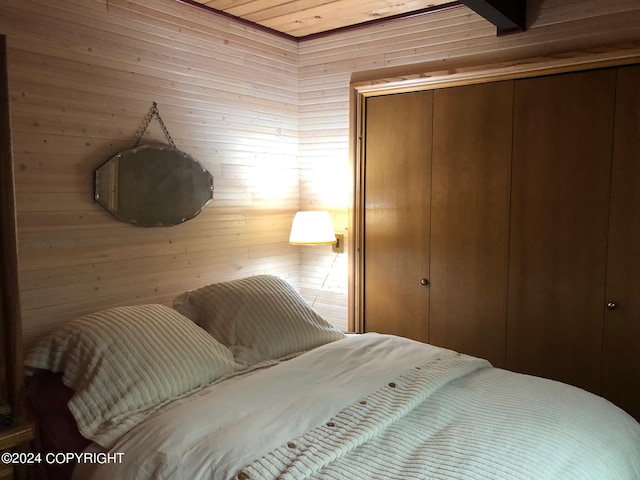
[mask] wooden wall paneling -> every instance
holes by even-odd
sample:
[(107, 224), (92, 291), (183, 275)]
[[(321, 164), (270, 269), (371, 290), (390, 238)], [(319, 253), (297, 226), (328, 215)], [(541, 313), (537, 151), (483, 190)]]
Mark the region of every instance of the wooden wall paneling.
[(429, 286), (420, 282), (429, 279), (429, 254), (431, 175), (433, 91), (373, 97), (366, 101), (366, 133), (364, 139), (364, 292), (365, 330), (369, 332), (389, 333), (427, 342), (428, 335)]
[[(140, 303), (169, 303), (177, 293), (209, 283), (263, 272), (283, 276), (299, 288), (300, 249), (287, 244), (289, 225), (300, 202), (298, 154), (297, 47), (295, 42), (251, 30), (170, 0), (154, 2), (88, 2), (72, 0), (65, 2), (10, 1), (3, 4), (0, 31), (8, 34), (11, 101), (15, 135), (16, 185), (25, 336), (28, 343), (51, 328), (81, 314), (117, 305)], [(93, 202), (93, 170), (116, 152), (132, 146), (152, 101), (157, 101), (162, 116), (177, 146), (200, 160), (214, 175), (214, 200), (197, 218), (180, 226), (164, 229), (142, 229), (119, 222)], [(154, 120), (143, 142), (165, 142), (163, 133)]]
[[(529, 12), (528, 31), (521, 34), (496, 37), (494, 28), (478, 15), (463, 7), (416, 18), (394, 21), (352, 31), (304, 41), (299, 44), (300, 128), (301, 201), (305, 204), (322, 204), (331, 194), (331, 187), (313, 188), (312, 177), (335, 168), (335, 163), (323, 166), (322, 162), (314, 162), (313, 143), (328, 136), (332, 138), (334, 151), (342, 163), (350, 167), (349, 181), (355, 173), (357, 163), (357, 141), (349, 145), (350, 134), (355, 140), (357, 132), (357, 112), (353, 101), (352, 115), (349, 119), (350, 93), (335, 85), (361, 82), (375, 87), (405, 80), (417, 84), (433, 78), (443, 83), (449, 73), (462, 75), (480, 65), (522, 67), (521, 63), (538, 59), (539, 66), (578, 63), (582, 61), (581, 52), (606, 54), (608, 45), (637, 42), (640, 34), (640, 6), (636, 0), (581, 0), (569, 3), (559, 0), (549, 0), (541, 3)], [(336, 207), (334, 214), (348, 221), (350, 210), (354, 212), (350, 235), (352, 258), (349, 266), (350, 276), (344, 275), (343, 290), (347, 291), (350, 279), (357, 285), (358, 259), (357, 205), (350, 202)], [(359, 317), (357, 295), (353, 294), (353, 308), (348, 309), (351, 325), (357, 325)], [(335, 122), (323, 124), (315, 121), (316, 112), (324, 117), (333, 114)], [(324, 81), (332, 100), (328, 101), (322, 98)], [(357, 179), (351, 183), (357, 199)], [(484, 78), (491, 77), (491, 72), (484, 71)], [(334, 93), (343, 97), (341, 102)]]
[(638, 293), (640, 286), (640, 214), (640, 99), (640, 66), (617, 69), (616, 118), (613, 157), (610, 232), (608, 251), (607, 280), (605, 303), (614, 302), (614, 309), (605, 309), (603, 381), (602, 394), (640, 421), (640, 383), (637, 378), (640, 373), (640, 299)]
[[(599, 1), (594, 1), (582, 2), (581, 8), (576, 8), (577, 4), (572, 4), (563, 0), (545, 0), (545, 6), (535, 9), (535, 20), (548, 24), (555, 22), (560, 23), (596, 17), (612, 18), (618, 15), (625, 15), (634, 12), (637, 8), (633, 1), (619, 0), (611, 2)], [(618, 19), (617, 20), (621, 25), (625, 23)]]
[(513, 99), (513, 82), (508, 81), (434, 90), (433, 151), (432, 172), (429, 343), (488, 359), (495, 366), (504, 367), (506, 347), (507, 280)]
[[(215, 174), (215, 201), (196, 221), (170, 234), (157, 232), (135, 245), (149, 241), (148, 256), (139, 258), (138, 268), (168, 275), (207, 250), (207, 243), (233, 249), (213, 247), (206, 262), (183, 274), (195, 285), (268, 269), (305, 286), (306, 298), (312, 300), (318, 291), (342, 302), (330, 305), (331, 315), (346, 322), (348, 311), (346, 297), (351, 274), (338, 262), (333, 270), (343, 268), (328, 293), (320, 287), (332, 255), (304, 254), (304, 247), (288, 247), (286, 230), (297, 208), (329, 208), (337, 231), (349, 228), (350, 192), (335, 196), (336, 184), (351, 190), (349, 138), (349, 81), (360, 72), (382, 79), (389, 70), (416, 73), (431, 61), (446, 69), (472, 64), (601, 47), (639, 38), (640, 10), (636, 0), (582, 0), (570, 4), (557, 0), (543, 2), (525, 34), (496, 38), (494, 29), (478, 16), (463, 7), (418, 18), (390, 22), (297, 43), (171, 0), (54, 1), (8, 0), (1, 5), (0, 32), (7, 35), (17, 200), (18, 237), (20, 254), (21, 287), (36, 299), (38, 289), (22, 278), (23, 264), (28, 264), (29, 275), (56, 278), (60, 262), (85, 273), (94, 268), (107, 275), (106, 264), (114, 260), (118, 266), (138, 257), (126, 247), (116, 251), (92, 244), (94, 231), (116, 244), (119, 237), (136, 237), (91, 203), (91, 171), (113, 153), (132, 144), (143, 115), (156, 100), (177, 144), (203, 162)], [(77, 315), (125, 301), (143, 302), (171, 298), (173, 287), (142, 286), (133, 273), (112, 296), (68, 300), (77, 282), (69, 272), (70, 287), (51, 300), (51, 316), (23, 301), (24, 336), (34, 338), (32, 326), (61, 323)], [(291, 195), (280, 197), (257, 193), (266, 166), (272, 166), (275, 179), (282, 168), (300, 168), (300, 180), (286, 185)], [(236, 234), (231, 227), (218, 229), (217, 216), (244, 215), (250, 227), (258, 217), (273, 217), (285, 235), (277, 242), (257, 224)], [(191, 238), (181, 252), (153, 252), (173, 235)], [(60, 243), (47, 244), (53, 229), (75, 246), (61, 250)], [(242, 167), (248, 176), (245, 182), (228, 169)], [(135, 284), (141, 289), (132, 296), (127, 291)], [(97, 273), (93, 285), (101, 291)], [(162, 141), (161, 133), (148, 139)]]
[[(344, 108), (343, 98), (348, 95), (348, 80), (342, 75), (333, 76), (328, 75), (320, 78), (318, 82), (310, 80), (305, 85), (307, 89), (304, 97), (299, 97), (300, 118), (299, 145), (300, 189), (306, 193), (300, 197), (300, 209), (327, 210), (331, 213), (334, 231), (345, 234), (345, 240), (350, 236), (347, 209), (351, 202), (351, 174), (348, 163), (343, 160), (349, 156), (343, 141), (344, 130), (348, 127), (348, 108)], [(345, 252), (336, 256), (328, 247), (301, 247), (301, 261), (300, 278), (301, 292), (323, 317), (344, 330), (352, 329), (348, 322), (348, 259), (352, 252), (347, 244)]]
[(509, 274), (509, 295), (507, 337), (507, 368), (540, 376), (549, 377), (599, 393), (602, 362), (602, 303), (604, 298), (612, 141), (615, 98), (615, 70), (597, 70), (588, 72), (519, 80), (515, 84)]
[[(331, 246), (317, 246), (315, 247), (300, 247), (302, 260), (299, 273), (300, 283), (300, 292), (315, 309), (327, 320), (336, 326), (346, 331), (349, 329), (345, 313), (348, 299), (346, 293), (341, 289), (347, 269), (348, 250), (340, 254), (332, 252)], [(335, 225), (334, 230), (338, 231)]]
[[(584, 2), (572, 4), (576, 18), (571, 19), (565, 16), (565, 22), (558, 22), (550, 15), (545, 14), (544, 6), (525, 35), (512, 35), (496, 37), (494, 28), (483, 19), (464, 8), (458, 8), (428, 16), (429, 21), (420, 21), (401, 23), (390, 23), (378, 29), (362, 30), (349, 35), (336, 36), (324, 41), (310, 41), (302, 43), (301, 56), (304, 71), (334, 75), (340, 71), (356, 72), (360, 74), (371, 73), (371, 79), (384, 78), (385, 70), (392, 71), (396, 69), (403, 74), (427, 72), (421, 69), (423, 65), (433, 61), (443, 69), (454, 69), (465, 64), (475, 65), (570, 52), (596, 46), (600, 47), (620, 42), (637, 40), (638, 28), (634, 23), (640, 18), (638, 7), (627, 1), (600, 7), (597, 12), (603, 16), (584, 15)], [(602, 22), (606, 23), (609, 28), (604, 28)]]

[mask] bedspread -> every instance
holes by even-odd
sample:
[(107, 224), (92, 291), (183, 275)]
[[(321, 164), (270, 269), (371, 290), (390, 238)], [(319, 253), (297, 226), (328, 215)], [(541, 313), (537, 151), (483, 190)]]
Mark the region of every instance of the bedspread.
[[(476, 370), (469, 359), (444, 358), (438, 365), (412, 369), (396, 381), (342, 412), (325, 425), (279, 448), (244, 468), (237, 476), (238, 480), (349, 479), (388, 480), (412, 479), (447, 480), (499, 479), (510, 480), (575, 480), (640, 479), (640, 426), (624, 413), (600, 398), (559, 383), (497, 369)], [(453, 371), (459, 380), (449, 383)]]
[(604, 399), (560, 383), (493, 368), (486, 361), (394, 336), (367, 334), (325, 345), (278, 365), (226, 381), (165, 407), (121, 438), (112, 451), (123, 453), (123, 463), (100, 465), (93, 471), (79, 469), (73, 479), (101, 480), (123, 478), (140, 480), (185, 479), (353, 479), (372, 480), (415, 479), (640, 480), (640, 425), (628, 415)]

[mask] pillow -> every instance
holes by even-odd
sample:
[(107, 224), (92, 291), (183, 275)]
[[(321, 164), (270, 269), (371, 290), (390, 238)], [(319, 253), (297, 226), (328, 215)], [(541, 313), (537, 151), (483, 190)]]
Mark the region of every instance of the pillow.
[(292, 354), (302, 352), (345, 337), (343, 333), (321, 318), (289, 284), (281, 278), (270, 275), (258, 275), (237, 280), (209, 285), (196, 290), (186, 292), (175, 298), (173, 304), (174, 308), (200, 325), (231, 350), (237, 362), (245, 364), (250, 364), (265, 360), (282, 358)]
[(115, 308), (88, 315), (68, 323), (39, 342), (25, 360), (25, 366), (63, 373), (63, 383), (75, 391), (68, 405), (82, 435), (109, 449), (119, 437), (165, 403), (240, 369), (229, 350), (188, 319), (172, 309), (161, 305), (141, 305)]

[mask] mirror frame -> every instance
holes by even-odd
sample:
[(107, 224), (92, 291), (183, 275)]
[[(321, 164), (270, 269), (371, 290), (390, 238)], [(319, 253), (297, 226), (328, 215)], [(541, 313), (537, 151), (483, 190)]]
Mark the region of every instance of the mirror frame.
[[(122, 221), (145, 227), (174, 226), (192, 219), (200, 213), (213, 199), (213, 177), (202, 164), (190, 155), (176, 148), (165, 145), (147, 144), (117, 153), (94, 171), (94, 200), (115, 217)], [(141, 162), (128, 175), (120, 176), (122, 169), (131, 162)], [(171, 205), (170, 209), (161, 210), (151, 213), (148, 207), (156, 203)], [(198, 187), (189, 191), (189, 195), (178, 196), (168, 201), (170, 193), (179, 193), (194, 185)], [(149, 171), (150, 163), (154, 175), (144, 176), (144, 166)], [(129, 213), (117, 207), (123, 200)], [(118, 198), (126, 193), (128, 198)], [(157, 187), (162, 183), (162, 188)]]

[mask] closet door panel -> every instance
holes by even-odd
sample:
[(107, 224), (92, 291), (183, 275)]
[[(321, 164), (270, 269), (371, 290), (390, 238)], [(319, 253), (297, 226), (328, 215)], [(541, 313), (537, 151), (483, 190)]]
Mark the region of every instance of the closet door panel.
[(504, 367), (506, 347), (507, 269), (509, 224), (510, 173), (512, 142), (513, 82), (509, 81), (442, 89), (434, 92), (434, 146), (432, 174), (431, 281), (429, 343), (487, 359), (495, 366)]
[(429, 274), (430, 188), (432, 117), (433, 92), (425, 91), (368, 98), (366, 105), (366, 119), (364, 181), (364, 323), (365, 331), (393, 334), (427, 342), (429, 288), (421, 283)]
[(596, 392), (600, 391), (602, 359), (603, 324), (610, 186), (610, 176), (615, 96), (615, 70), (600, 70), (516, 81), (514, 103), (514, 150), (512, 168), (512, 203), (510, 237), (508, 322), (507, 331), (507, 368), (559, 380)]
[(606, 309), (603, 387), (603, 395), (640, 420), (640, 130), (640, 65), (618, 69), (616, 118), (612, 178), (611, 210), (606, 302), (614, 303), (614, 309)]

